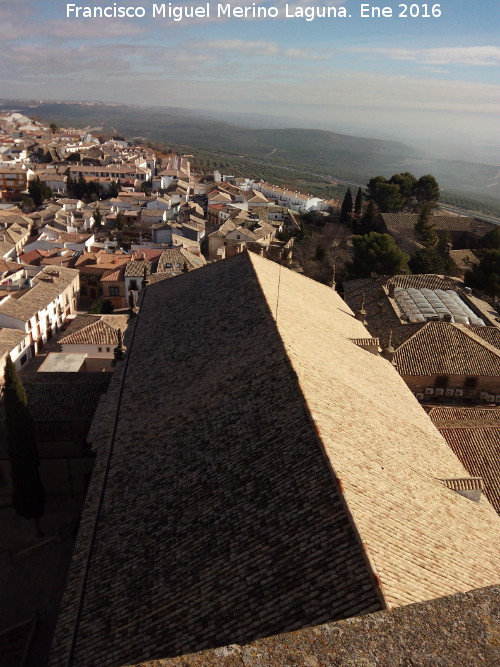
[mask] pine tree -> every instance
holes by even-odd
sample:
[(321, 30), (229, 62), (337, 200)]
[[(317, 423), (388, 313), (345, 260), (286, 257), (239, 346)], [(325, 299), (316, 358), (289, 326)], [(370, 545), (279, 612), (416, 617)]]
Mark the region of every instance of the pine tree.
[(353, 203), (352, 194), (350, 188), (348, 188), (343, 200), (341, 207), (340, 216), (340, 223), (345, 225), (349, 225), (352, 217), (353, 209)]
[(39, 520), (44, 513), (45, 505), (45, 494), (38, 470), (39, 462), (35, 436), (34, 424), (29, 411), (26, 393), (12, 360), (8, 355), (5, 366), (4, 393), (5, 419), (7, 436), (8, 455), (10, 461), (13, 486), (13, 506), (18, 514), (26, 518), (35, 520), (38, 532), (40, 534)]
[(370, 277), (371, 273), (376, 273), (379, 275), (394, 275), (408, 272), (408, 255), (399, 249), (395, 241), (390, 235), (373, 232), (368, 234), (353, 237), (353, 251), (352, 260), (346, 266), (350, 278), (361, 278)]

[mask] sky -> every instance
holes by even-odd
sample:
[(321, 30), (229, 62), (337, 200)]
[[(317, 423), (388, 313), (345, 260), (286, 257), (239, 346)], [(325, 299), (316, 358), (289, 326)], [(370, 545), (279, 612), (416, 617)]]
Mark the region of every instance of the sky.
[[(446, 0), (440, 3), (407, 3), (407, 18), (398, 16), (405, 6), (400, 2), (364, 3), (351, 0), (313, 3), (290, 0), (288, 14), (310, 7), (345, 9), (351, 18), (285, 18), (285, 2), (262, 2), (255, 5), (278, 8), (278, 18), (245, 19), (217, 17), (217, 2), (210, 2), (210, 17), (178, 20), (152, 16), (154, 3), (149, 0), (109, 0), (77, 5), (81, 7), (144, 7), (145, 18), (67, 18), (67, 3), (60, 0), (0, 0), (0, 97), (27, 99), (90, 100), (147, 105), (162, 105), (214, 111), (267, 114), (283, 118), (283, 126), (319, 127), (366, 136), (402, 139), (412, 145), (443, 150), (443, 157), (487, 157), (500, 147), (500, 2), (496, 0)], [(392, 18), (361, 17), (361, 6), (392, 8)], [(206, 8), (207, 3), (189, 0), (171, 6)], [(423, 12), (434, 13), (441, 16), (422, 17)], [(245, 7), (233, 2), (232, 7)]]

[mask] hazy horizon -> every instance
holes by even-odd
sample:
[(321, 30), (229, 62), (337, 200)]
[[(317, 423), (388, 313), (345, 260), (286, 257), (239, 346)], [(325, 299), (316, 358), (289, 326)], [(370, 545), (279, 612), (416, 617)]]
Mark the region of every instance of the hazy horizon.
[[(152, 106), (173, 106), (213, 112), (254, 113), (286, 119), (299, 127), (316, 127), (354, 135), (397, 140), (447, 158), (493, 162), (500, 109), (500, 47), (498, 43), (498, 3), (494, 0), (472, 4), (466, 0), (447, 0), (439, 4), (440, 18), (360, 18), (358, 1), (320, 3), (316, 6), (346, 7), (352, 18), (304, 20), (283, 18), (284, 2), (273, 3), (281, 12), (279, 19), (202, 18), (175, 22), (151, 17), (152, 1), (141, 2), (147, 16), (142, 19), (98, 19), (66, 18), (66, 3), (59, 0), (44, 4), (33, 0), (3, 0), (0, 10), (0, 35), (4, 44), (0, 57), (0, 95), (7, 98), (78, 100), (96, 100)], [(92, 3), (97, 7), (112, 5), (108, 0)], [(189, 0), (184, 7), (207, 5)], [(305, 8), (310, 4), (300, 0), (293, 7)], [(397, 10), (398, 3), (385, 3)]]

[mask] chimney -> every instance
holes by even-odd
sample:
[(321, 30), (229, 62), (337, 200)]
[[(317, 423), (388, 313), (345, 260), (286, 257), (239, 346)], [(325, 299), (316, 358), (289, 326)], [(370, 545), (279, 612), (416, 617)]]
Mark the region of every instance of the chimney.
[(111, 365), (115, 366), (118, 361), (122, 361), (125, 355), (126, 348), (123, 344), (123, 337), (122, 330), (118, 328), (118, 342), (117, 347), (115, 347), (113, 352), (114, 354), (114, 358)]
[(361, 304), (360, 309), (356, 312), (355, 316), (357, 320), (361, 321), (364, 324), (366, 324), (366, 310), (364, 309), (365, 299), (365, 293), (363, 293), (362, 301)]
[(392, 329), (389, 333), (389, 338), (388, 342), (387, 347), (383, 348), (382, 352), (382, 356), (387, 360), (394, 366), (396, 365), (394, 361), (395, 351), (395, 350), (392, 345)]

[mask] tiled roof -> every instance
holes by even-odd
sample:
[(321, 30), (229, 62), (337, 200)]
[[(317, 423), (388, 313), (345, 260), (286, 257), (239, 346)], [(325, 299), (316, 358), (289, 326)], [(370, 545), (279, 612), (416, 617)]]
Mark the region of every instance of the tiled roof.
[(466, 468), (471, 476), (480, 476), (484, 482), (484, 492), (496, 510), (500, 514), (500, 420), (496, 427), (440, 428), (440, 430), (454, 452)]
[(390, 330), (392, 333), (392, 346), (396, 348), (411, 337), (415, 332), (422, 328), (423, 324), (410, 324), (401, 322), (390, 302), (386, 293), (388, 284), (392, 283), (396, 286), (406, 289), (412, 287), (418, 289), (426, 288), (433, 289), (452, 289), (456, 286), (446, 278), (432, 274), (415, 275), (381, 276), (375, 279), (360, 279), (344, 281), (343, 286), (345, 299), (350, 308), (355, 312), (359, 310), (363, 300), (366, 313), (367, 327), (372, 336), (380, 338), (382, 348), (387, 344)]
[(168, 249), (163, 252), (158, 263), (157, 274), (168, 273), (173, 273), (177, 274), (181, 273), (185, 265), (186, 265), (188, 269), (195, 269), (204, 266), (206, 262), (203, 257), (196, 256), (183, 248), (176, 249)]
[(238, 226), (231, 220), (226, 220), (217, 230), (209, 235), (209, 237), (219, 238), (223, 238), (231, 231), (235, 230)]
[[(41, 272), (33, 279), (33, 286), (18, 298), (11, 298), (3, 302), (0, 306), (0, 312), (22, 321), (26, 322), (60, 295), (73, 281), (79, 275), (77, 270), (64, 267), (60, 267), (54, 268), (49, 266), (43, 268)], [(44, 279), (46, 276), (49, 280)]]
[(125, 277), (143, 277), (144, 273), (145, 266), (149, 274), (152, 268), (152, 261), (142, 261), (131, 261), (127, 263), (125, 270)]
[(465, 407), (443, 406), (436, 406), (431, 409), (429, 415), (434, 423), (439, 427), (451, 427), (456, 426), (460, 428), (468, 425), (493, 426), (500, 424), (500, 407)]
[(46, 250), (44, 250), (35, 248), (35, 249), (21, 255), (20, 256), (20, 260), (24, 263), (28, 264), (32, 264), (39, 261), (43, 257), (45, 257), (50, 253)]
[[(72, 383), (63, 382), (57, 383), (24, 383), (27, 395), (30, 412), (34, 420), (38, 422), (63, 421), (91, 421), (102, 394), (106, 391), (109, 381), (106, 377), (99, 382), (85, 383), (84, 382)], [(0, 390), (0, 421), (4, 421), (5, 415)]]
[(484, 484), (484, 492), (498, 513), (500, 513), (500, 407), (488, 408), (468, 408), (436, 407), (431, 410), (429, 415), (454, 452), (468, 471), (471, 476), (482, 477)]
[(449, 289), (453, 289), (457, 286), (453, 281), (446, 277), (433, 274), (424, 274), (406, 275), (398, 275), (387, 279), (387, 283), (392, 283), (396, 286), (405, 289), (411, 288), (420, 289), (426, 288), (432, 290), (441, 289), (445, 290)]
[(467, 270), (473, 265), (478, 263), (478, 258), (473, 250), (467, 249), (463, 249), (459, 250), (450, 250), (450, 257), (455, 263), (458, 268), (462, 270)]
[(102, 320), (98, 321), (83, 328), (72, 334), (67, 335), (59, 339), (59, 344), (72, 344), (111, 345), (116, 346), (118, 343), (118, 333), (116, 329)]
[[(0, 360), (5, 356), (3, 355), (9, 354), (17, 345), (23, 341), (27, 334), (26, 333), (16, 329), (4, 328), (0, 328)], [(3, 376), (3, 368), (1, 368), (0, 372)]]
[(71, 322), (67, 328), (64, 336), (65, 338), (76, 334), (81, 330), (94, 324), (99, 321), (105, 322), (110, 326), (117, 330), (122, 328), (122, 332), (125, 332), (128, 325), (128, 315), (102, 314), (103, 315), (83, 314), (78, 314)]
[(473, 332), (469, 326), (444, 322), (429, 322), (396, 350), (394, 360), (399, 373), (404, 376), (435, 375), (462, 375), (495, 377), (500, 375), (500, 349), (495, 347)]
[(488, 326), (476, 326), (470, 325), (468, 328), (471, 332), (482, 338), (491, 345), (492, 345), (500, 349), (500, 330), (498, 327)]
[(16, 245), (10, 242), (6, 242), (0, 241), (0, 256), (1, 258), (5, 257), (8, 253), (10, 253), (15, 246)]
[(119, 665), (233, 643), (372, 611), (382, 605), (399, 606), (495, 583), (500, 575), (497, 546), (499, 520), (489, 502), (473, 503), (446, 487), (439, 479), (468, 475), (391, 365), (348, 340), (368, 337), (366, 330), (331, 289), (254, 255), (245, 253), (146, 288), (140, 312), (126, 341), (127, 361), (117, 366), (109, 389), (96, 414), (90, 438), (98, 453), (55, 641), (54, 667), (67, 663), (69, 645), (74, 647), (73, 665)]
[(174, 658), (142, 662), (135, 667), (293, 667), (386, 667), (456, 667), (460, 665), (471, 667), (490, 667), (500, 662), (499, 647), (497, 642), (499, 585), (391, 610), (357, 617), (342, 621), (302, 629), (289, 633), (263, 638), (242, 646), (234, 644)]
[[(476, 236), (482, 236), (494, 227), (493, 224), (478, 220), (472, 217), (460, 216), (436, 215), (432, 215), (430, 220), (437, 231), (460, 231), (468, 232)], [(399, 213), (382, 213), (382, 217), (388, 228), (400, 230), (414, 230), (415, 225), (419, 218), (419, 214)]]
[(125, 276), (125, 271), (126, 265), (120, 267), (111, 269), (102, 274), (101, 278), (101, 282), (114, 282), (123, 281)]
[(17, 272), (23, 268), (22, 264), (13, 261), (0, 258), (0, 274), (5, 274), (13, 272)]

